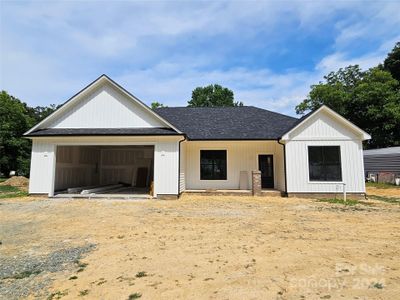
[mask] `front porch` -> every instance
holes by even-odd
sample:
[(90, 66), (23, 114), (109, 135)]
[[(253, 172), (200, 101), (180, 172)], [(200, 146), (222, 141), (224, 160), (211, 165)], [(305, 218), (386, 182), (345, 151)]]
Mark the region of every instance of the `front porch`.
[[(275, 140), (264, 140), (260, 141), (248, 140), (241, 141), (190, 141), (181, 143), (180, 156), (180, 193), (211, 195), (273, 195), (280, 196), (285, 190), (284, 153), (284, 147)], [(254, 176), (253, 171), (260, 171), (257, 192), (253, 193)]]

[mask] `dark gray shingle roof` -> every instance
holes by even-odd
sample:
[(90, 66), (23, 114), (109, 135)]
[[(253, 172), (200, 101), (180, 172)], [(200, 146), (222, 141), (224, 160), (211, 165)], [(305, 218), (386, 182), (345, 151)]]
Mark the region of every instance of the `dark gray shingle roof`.
[(76, 136), (99, 135), (105, 135), (103, 136), (112, 135), (180, 135), (175, 130), (167, 128), (50, 128), (46, 129), (42, 129), (32, 132), (26, 136), (36, 136), (34, 137), (43, 136)]
[(159, 108), (154, 111), (187, 135), (188, 139), (195, 140), (260, 140), (277, 139), (296, 125), (299, 120), (295, 118), (266, 110), (250, 106), (244, 106), (240, 107), (181, 107)]

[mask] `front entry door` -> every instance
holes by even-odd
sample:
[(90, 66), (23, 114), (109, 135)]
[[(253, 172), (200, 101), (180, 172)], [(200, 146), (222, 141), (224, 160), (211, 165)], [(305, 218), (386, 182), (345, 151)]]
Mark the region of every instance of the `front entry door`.
[(273, 169), (274, 171), (273, 164), (273, 155), (259, 155), (258, 157), (259, 169), (261, 172), (261, 184), (262, 188), (274, 188), (274, 176)]

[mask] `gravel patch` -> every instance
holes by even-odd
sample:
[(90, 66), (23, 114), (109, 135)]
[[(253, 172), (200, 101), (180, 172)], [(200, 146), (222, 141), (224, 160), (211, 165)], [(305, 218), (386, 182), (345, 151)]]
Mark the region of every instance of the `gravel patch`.
[(0, 299), (19, 299), (24, 298), (31, 294), (36, 295), (42, 294), (44, 289), (52, 282), (49, 274), (76, 267), (76, 263), (86, 254), (95, 248), (95, 244), (88, 244), (80, 247), (74, 247), (57, 250), (47, 255), (37, 256), (26, 255), (22, 256), (4, 257), (0, 257)]

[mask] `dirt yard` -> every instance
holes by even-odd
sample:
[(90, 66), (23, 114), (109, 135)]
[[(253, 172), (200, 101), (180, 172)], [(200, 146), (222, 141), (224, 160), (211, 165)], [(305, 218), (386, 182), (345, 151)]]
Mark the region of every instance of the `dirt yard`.
[(0, 200), (0, 299), (36, 298), (47, 299), (347, 299), (395, 299), (400, 293), (400, 204), (374, 200), (370, 200), (353, 206), (321, 202), (309, 199), (185, 196), (178, 201), (80, 200), (44, 200), (26, 197)]

